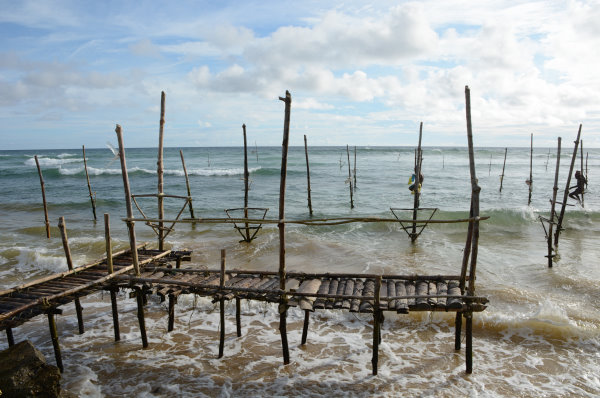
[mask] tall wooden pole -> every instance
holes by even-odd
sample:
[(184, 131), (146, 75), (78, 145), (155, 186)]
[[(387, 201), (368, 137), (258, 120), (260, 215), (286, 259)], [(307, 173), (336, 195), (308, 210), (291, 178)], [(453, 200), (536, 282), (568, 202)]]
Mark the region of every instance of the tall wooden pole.
[(581, 133), (582, 128), (582, 124), (580, 124), (576, 140), (574, 141), (574, 145), (575, 144), (568, 175), (560, 214), (557, 223), (557, 228), (555, 232), (554, 239), (554, 243), (555, 247), (558, 247), (558, 242), (560, 234), (562, 230), (562, 223), (568, 199), (569, 189), (570, 185), (571, 177), (576, 159)]
[(530, 173), (529, 180), (528, 188), (529, 186), (528, 195), (528, 205), (532, 204), (531, 203), (532, 191), (533, 180), (532, 182), (532, 166), (533, 146), (533, 135), (531, 132), (531, 136), (530, 155)]
[(127, 214), (127, 223), (132, 259), (136, 276), (140, 276), (140, 272), (135, 231), (135, 223), (132, 219), (133, 217), (133, 213), (130, 188), (128, 174), (126, 164), (125, 149), (124, 147), (121, 126), (117, 124), (115, 131), (117, 135), (119, 148), (119, 155), (121, 166)]
[(164, 218), (164, 198), (163, 161), (163, 141), (164, 135), (165, 113), (165, 94), (163, 90), (161, 93), (161, 105), (160, 120), (159, 133), (158, 156), (157, 166), (158, 186), (158, 211), (159, 225), (158, 238), (159, 250), (164, 250), (164, 222), (162, 221)]
[(311, 198), (310, 172), (307, 145), (307, 138), (305, 134), (304, 136), (304, 140), (305, 154), (307, 170), (307, 191), (308, 201), (309, 213), (312, 217), (313, 214)]
[(44, 213), (45, 219), (46, 233), (48, 240), (50, 237), (50, 225), (48, 217), (48, 212), (46, 199), (45, 194), (45, 186), (44, 181), (38, 159), (37, 155), (34, 156), (39, 176), (42, 194)]
[(285, 292), (286, 278), (285, 255), (285, 197), (287, 170), (287, 161), (289, 137), (290, 118), (292, 97), (287, 90), (285, 98), (279, 97), (279, 99), (285, 102), (284, 132), (282, 146), (282, 155), (279, 204), (279, 223), (278, 223), (280, 243), (279, 262), (279, 275), (280, 289), (284, 292), (281, 298), (279, 306), (280, 320), (280, 334), (281, 334), (284, 364), (289, 364), (289, 351), (287, 337), (287, 314), (288, 300)]
[(54, 316), (55, 314), (50, 309), (47, 313), (51, 338), (54, 350), (56, 363), (61, 373), (64, 372), (64, 366), (63, 368), (62, 357), (58, 337), (57, 328)]
[[(580, 143), (580, 162), (581, 166), (580, 167), (580, 171), (582, 178), (585, 178), (584, 170), (583, 155), (583, 140), (581, 140)], [(584, 190), (580, 193), (581, 197), (581, 203), (582, 209), (584, 206)]]
[(507, 148), (505, 148), (505, 153), (503, 166), (502, 173), (500, 180), (501, 180), (499, 192), (501, 192), (502, 191), (504, 175), (505, 175), (505, 168), (507, 152)]
[(96, 203), (94, 195), (92, 192), (90, 182), (89, 175), (87, 167), (87, 163), (85, 151), (85, 147), (83, 144), (82, 148), (83, 152), (83, 156), (84, 166), (86, 177), (88, 189), (92, 207), (94, 219), (95, 222), (97, 220), (96, 211)]
[(186, 183), (188, 198), (188, 202), (190, 214), (190, 216), (193, 220), (195, 218), (193, 208), (192, 202), (192, 198), (190, 186), (189, 179), (187, 171), (183, 153), (181, 149), (180, 151), (180, 155)]
[[(69, 271), (71, 271), (74, 269), (67, 235), (66, 226), (65, 222), (64, 217), (60, 217), (59, 220), (58, 227), (60, 231), (62, 239), (62, 242)], [(74, 299), (78, 323), (79, 335), (85, 333), (83, 320), (82, 309), (79, 298), (78, 297)]]
[(561, 147), (561, 137), (558, 137), (558, 141), (557, 158), (556, 164), (554, 184), (553, 191), (553, 196), (551, 204), (551, 209), (549, 221), (549, 227), (547, 236), (548, 252), (548, 266), (550, 269), (553, 265), (553, 249), (552, 240), (553, 226), (555, 222), (556, 215), (555, 210), (556, 201), (558, 189), (558, 180), (560, 163)]
[[(225, 330), (225, 323), (224, 304), (225, 300), (223, 295), (221, 295), (220, 300), (220, 334), (219, 351), (218, 358), (222, 358), (224, 350)], [(219, 285), (221, 289), (224, 287), (225, 277), (225, 262), (226, 252), (223, 248), (221, 251), (221, 269)]]
[(414, 192), (413, 214), (412, 233), (410, 234), (411, 238), (411, 242), (415, 242), (418, 236), (416, 232), (417, 225), (416, 223), (418, 212), (420, 191), (419, 187), (421, 183), (420, 174), (421, 176), (421, 160), (422, 156), (421, 151), (422, 134), (423, 122), (420, 122), (419, 135), (418, 147), (416, 152), (415, 165), (415, 178), (414, 187), (413, 194)]
[(354, 182), (354, 189), (356, 189), (357, 185), (356, 167), (357, 153), (357, 149), (355, 145), (354, 148), (354, 166), (353, 170)]
[[(246, 126), (244, 123), (242, 126), (243, 130), (244, 148), (244, 218), (248, 220), (248, 206), (249, 184), (249, 173), (248, 166), (247, 145)], [(249, 225), (246, 221), (245, 226), (245, 241), (250, 243), (250, 234)]]
[(348, 170), (348, 175), (349, 189), (350, 195), (351, 209), (355, 208), (354, 207), (353, 200), (353, 186), (351, 172), (350, 158), (349, 151), (349, 147), (347, 144), (347, 150)]
[[(114, 271), (113, 262), (112, 247), (110, 229), (110, 216), (108, 213), (104, 213), (105, 235), (105, 243), (107, 263), (107, 272), (111, 275)], [(113, 322), (114, 333), (115, 341), (120, 341), (120, 330), (118, 316), (117, 299), (116, 294), (118, 290), (118, 287), (112, 287), (112, 285), (109, 289), (110, 293)]]

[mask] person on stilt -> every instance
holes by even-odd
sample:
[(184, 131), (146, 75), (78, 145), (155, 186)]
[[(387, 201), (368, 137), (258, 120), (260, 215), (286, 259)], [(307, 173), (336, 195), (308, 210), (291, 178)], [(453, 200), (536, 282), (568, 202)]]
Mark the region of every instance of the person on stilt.
[[(410, 177), (409, 184), (413, 184), (408, 187), (412, 194), (413, 193), (414, 193), (416, 182), (416, 175), (414, 174)], [(421, 186), (423, 182), (423, 177), (422, 173), (419, 173), (419, 191), (421, 187)]]
[(576, 201), (581, 202), (579, 195), (584, 193), (584, 189), (585, 185), (587, 182), (585, 178), (578, 169), (575, 173), (575, 178), (577, 182), (575, 186), (573, 186), (568, 189), (577, 188), (571, 192), (570, 192), (568, 196), (572, 198), (578, 200)]

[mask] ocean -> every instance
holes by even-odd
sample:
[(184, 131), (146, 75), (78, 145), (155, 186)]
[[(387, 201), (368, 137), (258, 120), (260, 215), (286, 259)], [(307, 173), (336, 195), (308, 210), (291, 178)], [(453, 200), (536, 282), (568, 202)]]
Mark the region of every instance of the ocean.
[[(465, 374), (464, 343), (461, 352), (454, 351), (454, 313), (387, 314), (382, 330), (378, 376), (371, 375), (372, 315), (322, 310), (312, 314), (307, 346), (299, 345), (304, 315), (300, 309), (291, 308), (287, 319), (291, 364), (283, 366), (276, 306), (257, 302), (242, 302), (242, 338), (235, 335), (235, 304), (227, 302), (225, 356), (218, 360), (219, 310), (208, 298), (181, 296), (176, 306), (175, 330), (167, 334), (167, 306), (155, 297), (150, 298), (145, 314), (150, 348), (142, 349), (134, 300), (125, 291), (118, 294), (122, 341), (114, 343), (109, 294), (99, 292), (82, 299), (86, 333), (78, 335), (74, 304), (67, 304), (57, 321), (64, 366), (63, 386), (77, 395), (87, 397), (246, 397), (253, 396), (370, 397), (516, 397), (595, 397), (600, 395), (600, 244), (600, 201), (595, 181), (600, 164), (600, 148), (583, 149), (589, 183), (583, 207), (569, 199), (554, 268), (547, 268), (547, 244), (539, 216), (549, 216), (556, 163), (556, 148), (533, 148), (532, 201), (528, 206), (530, 148), (508, 148), (503, 189), (499, 191), (505, 148), (475, 148), (476, 169), (481, 191), (481, 215), (490, 217), (481, 223), (476, 293), (491, 300), (486, 311), (474, 314), (473, 351), (473, 374)], [(73, 260), (77, 267), (104, 256), (104, 213), (110, 214), (114, 250), (127, 247), (124, 194), (119, 160), (109, 146), (102, 148), (85, 148), (91, 185), (96, 195), (98, 222), (93, 220), (81, 149), (0, 151), (0, 283), (3, 289), (68, 269), (57, 225), (60, 216), (65, 218)], [(398, 223), (355, 223), (325, 227), (290, 224), (286, 227), (286, 262), (288, 271), (417, 274), (460, 274), (467, 224), (430, 224), (413, 245)], [(407, 183), (413, 169), (414, 147), (357, 147), (354, 209), (350, 208), (347, 147), (309, 147), (313, 218), (362, 217), (394, 218), (389, 208), (413, 208), (413, 199)], [(243, 147), (198, 148), (165, 148), (165, 194), (187, 195), (179, 149), (184, 151), (196, 217), (227, 217), (223, 209), (244, 207)], [(169, 248), (193, 250), (191, 266), (218, 269), (221, 249), (227, 250), (227, 269), (278, 270), (279, 235), (276, 225), (265, 225), (251, 244), (243, 243), (231, 224), (178, 224), (167, 240)], [(471, 191), (466, 147), (424, 147), (421, 207), (439, 208), (433, 219), (468, 218)], [(277, 219), (278, 212), (281, 147), (248, 146), (250, 177), (249, 207), (268, 208), (266, 218)], [(285, 219), (309, 219), (304, 147), (289, 148)], [(156, 148), (125, 148), (132, 194), (157, 193)], [(16, 340), (30, 339), (52, 365), (54, 358), (46, 317), (40, 316), (13, 330)], [(573, 149), (572, 137), (564, 137), (559, 176), (558, 202), (562, 200)], [(37, 154), (44, 177), (52, 238), (46, 239), (40, 183), (33, 155)], [(156, 243), (156, 234), (140, 221), (136, 225), (137, 240)], [(174, 218), (184, 203), (179, 199), (166, 199), (166, 218)], [(137, 200), (146, 215), (157, 216), (156, 198)], [(350, 164), (354, 170), (354, 147), (350, 145)], [(581, 169), (579, 156), (574, 169)]]

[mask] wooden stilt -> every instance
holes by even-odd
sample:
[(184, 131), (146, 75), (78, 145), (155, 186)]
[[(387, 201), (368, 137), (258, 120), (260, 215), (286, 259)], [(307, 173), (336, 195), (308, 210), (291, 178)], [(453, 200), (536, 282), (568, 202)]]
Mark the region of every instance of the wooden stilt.
[(241, 337), (242, 336), (241, 327), (241, 299), (238, 297), (236, 297), (236, 327), (237, 337)]
[[(585, 176), (584, 172), (583, 153), (583, 140), (580, 140), (580, 172), (583, 178)], [(582, 209), (584, 206), (584, 192), (583, 190), (580, 194), (581, 198), (581, 203)]]
[(349, 147), (347, 144), (347, 150), (348, 170), (348, 178), (350, 197), (351, 209), (355, 208), (354, 207), (353, 198), (353, 185), (351, 171), (350, 158), (349, 151)]
[(110, 216), (108, 213), (104, 213), (105, 237), (105, 243), (107, 263), (107, 270), (108, 274), (112, 274), (114, 271), (113, 261), (112, 254), (112, 247), (110, 231)]
[(12, 330), (12, 328), (8, 327), (10, 328), (6, 328), (6, 332), (7, 338), (8, 346), (11, 347), (15, 345), (14, 338)]
[(354, 165), (353, 169), (354, 183), (354, 189), (358, 188), (357, 187), (357, 181), (356, 170), (356, 166), (357, 150), (355, 145), (354, 147)]
[(419, 187), (422, 182), (421, 179), (421, 167), (422, 151), (421, 147), (423, 122), (420, 122), (419, 137), (418, 147), (416, 152), (415, 163), (415, 172), (414, 191), (413, 216), (412, 231), (410, 235), (412, 244), (416, 241), (418, 235), (416, 230), (417, 228), (416, 220), (417, 220), (419, 204), (420, 196), (420, 191)]
[[(68, 240), (65, 221), (64, 217), (60, 217), (59, 220), (58, 227), (60, 231), (62, 239), (62, 242), (69, 271), (74, 269), (70, 250)], [(82, 309), (79, 298), (75, 298), (74, 301), (75, 304), (78, 323), (79, 334), (83, 334), (85, 332), (82, 311)]]
[(532, 182), (532, 167), (533, 147), (533, 134), (531, 134), (530, 155), (530, 174), (528, 182), (528, 205), (532, 204), (531, 203), (532, 191), (533, 180)]
[(188, 197), (188, 203), (191, 219), (195, 218), (193, 208), (192, 202), (192, 198), (190, 186), (189, 179), (187, 171), (183, 153), (181, 149), (180, 151), (180, 156), (184, 173), (185, 178)]
[(50, 225), (48, 217), (48, 212), (46, 199), (45, 194), (45, 186), (44, 181), (38, 159), (37, 155), (34, 156), (39, 176), (42, 194), (44, 213), (45, 219), (46, 233), (48, 240), (50, 237)]
[(380, 301), (381, 275), (376, 278), (375, 284), (373, 317), (374, 321), (373, 338), (372, 370), (372, 375), (377, 375), (378, 369), (378, 350), (381, 337), (380, 332), (380, 324), (381, 316)]
[(507, 154), (507, 148), (505, 148), (504, 162), (503, 165), (502, 173), (500, 179), (500, 185), (499, 192), (503, 191), (502, 190), (503, 185), (503, 181), (505, 173), (506, 158)]
[(285, 246), (285, 195), (287, 171), (287, 160), (289, 140), (290, 117), (292, 98), (288, 90), (285, 98), (279, 97), (280, 100), (285, 102), (284, 131), (282, 145), (282, 160), (280, 186), (279, 211), (279, 223), (278, 223), (280, 243), (279, 258), (279, 278), (280, 288), (284, 293), (282, 294), (278, 310), (280, 315), (280, 326), (279, 326), (282, 343), (282, 347), (284, 364), (289, 364), (289, 350), (287, 338), (287, 315), (288, 299), (285, 291), (286, 287)]
[(561, 210), (557, 223), (557, 228), (554, 234), (554, 245), (557, 249), (560, 234), (562, 231), (562, 223), (568, 199), (569, 190), (571, 178), (573, 171), (574, 166), (576, 159), (581, 133), (582, 128), (582, 124), (580, 124), (576, 140), (574, 142), (574, 149), (571, 161), (569, 172), (567, 178)]
[(465, 313), (466, 323), (465, 329), (466, 339), (465, 345), (466, 367), (466, 373), (471, 375), (472, 371), (472, 313), (468, 312), (469, 313)]
[(119, 288), (111, 288), (110, 290), (111, 304), (113, 321), (114, 335), (115, 341), (120, 341), (120, 331), (118, 315), (117, 300), (116, 294), (118, 289)]
[(175, 305), (177, 300), (175, 296), (173, 294), (169, 294), (168, 297), (169, 301), (168, 302), (168, 332), (170, 332), (174, 330), (174, 321)]
[(82, 148), (83, 152), (83, 156), (84, 166), (86, 177), (88, 189), (92, 207), (94, 219), (95, 222), (97, 220), (96, 211), (96, 205), (95, 194), (92, 193), (90, 182), (89, 175), (87, 167), (87, 163), (85, 151), (85, 147), (83, 144)]
[(55, 358), (57, 366), (62, 373), (64, 371), (58, 336), (56, 324), (53, 311), (49, 311), (47, 314), (48, 318), (50, 333), (55, 355)]
[(127, 224), (129, 236), (132, 259), (136, 276), (140, 276), (140, 272), (136, 240), (135, 229), (135, 224), (132, 220), (133, 216), (130, 188), (126, 162), (125, 152), (122, 135), (121, 126), (117, 124), (115, 131), (117, 135), (119, 147), (119, 155), (121, 166), (127, 213)]
[(553, 192), (553, 196), (551, 204), (551, 210), (550, 214), (549, 223), (548, 233), (546, 237), (547, 241), (548, 249), (548, 266), (550, 269), (553, 265), (553, 258), (554, 258), (552, 241), (553, 237), (553, 227), (555, 222), (556, 216), (555, 208), (558, 189), (558, 182), (560, 162), (561, 150), (561, 137), (558, 137), (558, 144), (556, 166), (554, 183)]
[(164, 218), (164, 188), (163, 161), (163, 141), (164, 135), (165, 113), (165, 94), (163, 90), (161, 93), (161, 105), (160, 120), (159, 133), (158, 156), (157, 166), (158, 186), (158, 218), (160, 219), (158, 229), (158, 240), (159, 250), (164, 250), (164, 222), (162, 221)]
[(310, 175), (309, 162), (307, 146), (307, 138), (305, 134), (304, 136), (304, 140), (305, 154), (307, 170), (307, 189), (308, 201), (309, 213), (312, 217), (313, 213), (311, 198), (311, 194)]
[[(220, 333), (219, 352), (218, 359), (223, 357), (225, 334), (225, 313), (224, 315), (225, 307), (224, 309), (225, 302), (224, 297), (222, 294), (220, 300)], [(220, 288), (222, 289), (224, 285), (225, 279), (225, 266), (226, 252), (223, 248), (221, 251), (221, 268), (219, 284)]]
[(461, 349), (461, 339), (462, 319), (462, 314), (461, 312), (457, 312), (455, 318), (455, 350), (458, 350), (457, 351)]
[(309, 310), (305, 310), (305, 314), (304, 321), (302, 336), (301, 345), (305, 345), (307, 340), (307, 335), (309, 324), (310, 312)]
[(137, 313), (140, 329), (141, 336), (143, 345), (143, 349), (148, 347), (148, 342), (146, 332), (145, 320), (144, 309), (144, 294), (141, 288), (135, 288), (135, 292), (137, 303)]
[[(246, 126), (244, 123), (242, 127), (243, 128), (244, 148), (244, 187), (245, 185), (244, 192), (245, 192), (244, 199), (244, 218), (248, 220), (248, 204), (249, 182), (249, 175), (247, 153), (247, 147)], [(245, 226), (245, 237), (244, 242), (251, 242), (251, 237), (250, 232), (249, 225), (246, 221)]]

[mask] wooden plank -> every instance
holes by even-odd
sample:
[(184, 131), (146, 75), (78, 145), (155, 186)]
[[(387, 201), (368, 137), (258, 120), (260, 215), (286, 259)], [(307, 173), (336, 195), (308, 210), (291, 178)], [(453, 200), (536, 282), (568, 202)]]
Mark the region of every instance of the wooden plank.
[[(407, 314), (409, 311), (408, 304), (408, 300), (406, 299), (397, 299), (396, 302), (396, 309), (397, 313)], [(404, 281), (398, 281), (395, 283), (396, 291), (396, 295), (399, 296), (404, 296), (408, 295), (405, 283)]]
[[(363, 291), (364, 285), (364, 283), (362, 279), (356, 279), (354, 285), (353, 293), (351, 293), (355, 296), (361, 296)], [(352, 299), (351, 301), (350, 312), (358, 312), (359, 310), (360, 304), (360, 300), (358, 299)]]
[[(388, 297), (395, 297), (396, 295), (396, 281), (394, 280), (388, 280), (387, 283), (387, 293)], [(391, 310), (395, 310), (397, 305), (397, 299), (393, 299), (388, 302), (388, 309)], [(385, 280), (382, 282), (385, 283)], [(382, 288), (383, 290), (383, 285)]]
[[(355, 283), (354, 279), (347, 279), (346, 284), (343, 295), (347, 296), (351, 296), (352, 295), (354, 291), (354, 287)], [(351, 306), (351, 300), (349, 299), (344, 299), (341, 307), (342, 309), (349, 310)]]
[[(462, 294), (461, 293), (458, 281), (449, 281), (448, 284), (448, 296), (459, 296)], [(447, 308), (452, 309), (458, 309), (462, 308), (462, 300), (457, 298), (448, 298), (447, 303)]]
[[(429, 282), (425, 281), (417, 281), (415, 288), (415, 295), (420, 296), (426, 296), (428, 293)], [(420, 310), (426, 310), (431, 309), (427, 298), (416, 298), (415, 309)]]
[[(363, 292), (362, 290), (362, 295), (368, 297), (373, 297), (375, 289), (375, 284), (373, 279), (367, 279), (364, 283)], [(359, 307), (359, 312), (369, 312), (367, 313), (373, 312), (373, 300), (362, 300)]]
[[(337, 290), (339, 283), (338, 279), (332, 279), (330, 282), (329, 286), (329, 290), (328, 294), (332, 294), (333, 295), (337, 294)], [(326, 299), (325, 302), (325, 308), (328, 309), (332, 309), (334, 303), (333, 299)]]
[[(407, 281), (405, 284), (406, 295), (409, 296), (414, 296), (415, 294), (415, 282), (413, 281)], [(411, 309), (415, 306), (416, 302), (414, 298), (410, 298), (407, 301), (408, 308)]]
[[(433, 296), (437, 294), (437, 283), (434, 281), (430, 281), (428, 284), (428, 295)], [(429, 297), (428, 300), (428, 304), (431, 306), (436, 306), (437, 304), (437, 298), (433, 297)]]
[[(320, 279), (316, 279), (305, 280), (301, 285), (298, 290), (298, 292), (303, 293), (317, 293), (319, 290), (322, 283)], [(302, 310), (314, 311), (313, 306), (314, 300), (315, 302), (315, 297), (303, 297), (298, 299), (299, 305)]]
[[(437, 293), (440, 295), (447, 295), (448, 293), (448, 286), (447, 282), (439, 281), (437, 283)], [(440, 307), (445, 307), (446, 305), (446, 298), (444, 297), (439, 297), (437, 300), (437, 305)]]
[[(347, 279), (341, 279), (338, 284), (338, 286), (337, 290), (335, 294), (338, 295), (343, 295), (344, 293), (347, 282)], [(343, 300), (342, 298), (336, 298), (338, 299), (334, 299), (334, 303), (333, 307), (334, 309), (338, 309), (342, 308)]]
[[(331, 280), (327, 278), (323, 279), (322, 278), (321, 285), (317, 293), (319, 295), (325, 294), (329, 292), (329, 287)], [(316, 309), (321, 309), (325, 308), (325, 300), (322, 298), (317, 298), (313, 304), (313, 308)]]

